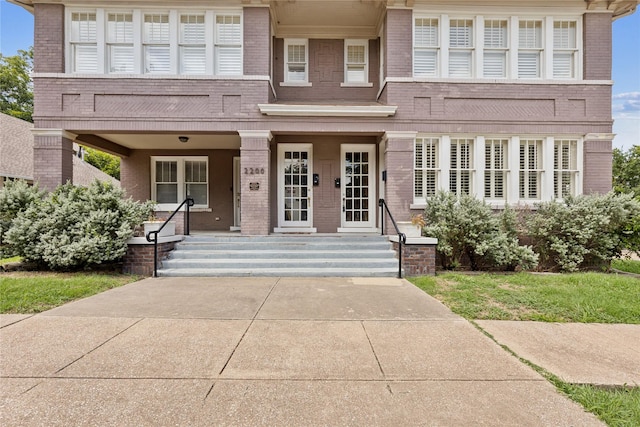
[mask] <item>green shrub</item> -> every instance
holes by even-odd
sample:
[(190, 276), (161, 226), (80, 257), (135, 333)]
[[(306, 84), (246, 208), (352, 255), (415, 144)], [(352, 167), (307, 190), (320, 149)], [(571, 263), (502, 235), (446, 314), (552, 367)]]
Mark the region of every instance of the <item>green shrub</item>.
[(450, 269), (461, 265), (466, 257), (473, 271), (482, 268), (497, 268), (512, 270), (518, 267), (525, 269), (536, 268), (537, 256), (530, 248), (518, 244), (516, 216), (512, 209), (507, 208), (504, 212), (498, 215), (485, 202), (466, 195), (459, 197), (452, 193), (440, 192), (427, 202), (424, 216), (427, 224), (424, 228), (426, 235), (436, 237), (438, 241), (437, 248), (443, 268)]
[(24, 260), (44, 265), (53, 270), (67, 270), (85, 268), (120, 259), (126, 252), (127, 247), (126, 242), (133, 234), (135, 227), (148, 217), (154, 206), (150, 203), (141, 204), (130, 199), (123, 199), (124, 192), (111, 184), (96, 181), (88, 187), (77, 187), (70, 184), (62, 185), (43, 199), (34, 201), (28, 208), (18, 214), (9, 230), (5, 233), (6, 241), (17, 255), (22, 256)]
[(532, 238), (533, 248), (539, 254), (541, 266), (546, 269), (558, 269), (564, 271), (576, 271), (582, 269), (597, 267), (608, 267), (613, 259), (619, 257), (622, 251), (640, 238), (632, 228), (638, 226), (640, 211), (640, 203), (628, 194), (617, 195), (610, 193), (604, 195), (592, 195), (566, 198), (563, 202), (555, 201), (539, 204), (537, 211), (526, 220), (527, 234)]
[(8, 257), (15, 255), (5, 243), (4, 234), (10, 229), (13, 222), (19, 213), (25, 210), (35, 201), (41, 200), (44, 196), (45, 192), (38, 189), (37, 185), (33, 186), (29, 186), (24, 180), (12, 180), (4, 183), (3, 187), (0, 191), (0, 258)]

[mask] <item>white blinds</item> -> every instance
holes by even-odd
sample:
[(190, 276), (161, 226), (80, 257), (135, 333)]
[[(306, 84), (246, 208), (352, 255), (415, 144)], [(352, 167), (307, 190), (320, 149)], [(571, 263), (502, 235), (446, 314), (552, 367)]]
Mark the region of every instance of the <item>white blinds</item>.
[(243, 75), (242, 64), (242, 30), (239, 15), (218, 15), (216, 18), (216, 24), (215, 31), (216, 37), (215, 56), (214, 60), (215, 64), (215, 74), (222, 75)]
[(418, 77), (433, 76), (437, 76), (439, 41), (439, 23), (437, 18), (417, 18), (414, 22), (414, 75)]

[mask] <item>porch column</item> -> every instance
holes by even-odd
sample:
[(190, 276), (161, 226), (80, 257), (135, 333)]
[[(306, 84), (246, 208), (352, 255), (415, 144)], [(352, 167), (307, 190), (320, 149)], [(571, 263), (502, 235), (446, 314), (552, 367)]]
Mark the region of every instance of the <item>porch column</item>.
[[(413, 185), (414, 145), (417, 132), (388, 132), (383, 136), (386, 140), (386, 149), (384, 155), (384, 170), (386, 170), (386, 182), (384, 198), (393, 216), (396, 221), (406, 221), (410, 220), (410, 207), (413, 201)], [(395, 234), (389, 227), (393, 227), (389, 220), (385, 225), (385, 231), (389, 234)]]
[[(581, 181), (584, 194), (604, 194), (612, 190), (612, 142), (615, 135), (606, 133), (600, 134), (593, 133), (585, 135), (583, 153), (578, 149), (578, 165), (583, 164), (582, 176), (578, 180), (578, 185)], [(580, 188), (577, 188), (577, 193), (580, 194)]]
[(73, 183), (73, 142), (75, 135), (60, 129), (33, 129), (34, 140), (33, 153), (34, 177), (34, 183), (38, 183), (41, 189), (52, 191), (60, 184), (64, 184), (68, 181)]
[(257, 131), (238, 131), (241, 138), (241, 157), (240, 161), (241, 187), (241, 235), (268, 235), (270, 227), (270, 152), (269, 143), (273, 137), (270, 131), (265, 130)]

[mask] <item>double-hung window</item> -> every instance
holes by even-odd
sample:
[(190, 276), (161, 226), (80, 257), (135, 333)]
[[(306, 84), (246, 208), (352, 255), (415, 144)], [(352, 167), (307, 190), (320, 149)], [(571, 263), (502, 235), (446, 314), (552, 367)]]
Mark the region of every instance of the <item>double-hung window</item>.
[(508, 28), (506, 20), (485, 20), (484, 25), (484, 39), (483, 64), (483, 77), (488, 78), (505, 78), (507, 75), (507, 52), (509, 47), (508, 42)]
[(473, 49), (474, 45), (473, 36), (473, 21), (468, 19), (454, 19), (450, 21), (449, 36), (449, 77), (467, 78), (472, 77), (473, 61)]
[(542, 75), (542, 64), (543, 40), (542, 21), (538, 20), (519, 20), (518, 65), (518, 77), (527, 79), (530, 78), (540, 78)]
[(133, 15), (130, 13), (108, 13), (107, 24), (107, 50), (109, 73), (134, 73), (134, 56)]
[(576, 70), (577, 66), (576, 62), (577, 54), (577, 25), (576, 21), (555, 21), (553, 32), (553, 78), (562, 79), (571, 79), (576, 77)]
[(542, 152), (543, 140), (531, 139), (520, 139), (520, 159), (519, 182), (519, 198), (524, 199), (540, 200), (541, 196), (541, 190), (543, 166), (542, 163)]
[(73, 12), (71, 15), (71, 21), (69, 38), (70, 42), (72, 62), (71, 68), (74, 73), (98, 73), (97, 58), (97, 25), (95, 12)]
[(170, 208), (174, 205), (178, 204), (188, 197), (194, 198), (196, 207), (208, 207), (209, 203), (208, 198), (208, 159), (204, 157), (162, 157), (152, 157), (152, 199), (156, 201), (161, 209)]
[(413, 73), (415, 77), (434, 77), (438, 76), (438, 59), (440, 47), (439, 26), (439, 20), (436, 18), (416, 18), (414, 21), (414, 46)]
[(509, 139), (485, 139), (485, 161), (484, 184), (484, 197), (492, 199), (505, 199), (507, 192), (506, 187), (507, 181), (508, 163), (507, 165)]
[(434, 196), (439, 187), (438, 180), (439, 166), (438, 168), (439, 145), (439, 138), (426, 137), (422, 138), (416, 138), (415, 143), (414, 162), (414, 198), (424, 200), (430, 197)]
[(576, 140), (555, 140), (554, 145), (554, 197), (558, 199), (562, 199), (567, 196), (572, 195), (576, 195), (576, 188), (578, 171), (577, 166), (577, 146), (578, 144)]
[(179, 37), (180, 67), (181, 74), (206, 74), (206, 51), (205, 28), (205, 14), (180, 14)]
[(473, 139), (452, 139), (450, 147), (450, 163), (449, 186), (449, 191), (459, 195), (466, 194), (470, 194), (473, 187), (472, 179), (473, 167)]
[(241, 19), (240, 15), (216, 15), (215, 40), (215, 55), (215, 75), (243, 75), (242, 62), (242, 34)]
[(349, 84), (368, 83), (368, 40), (345, 40), (345, 73), (344, 75), (345, 83)]
[(308, 83), (308, 39), (285, 39), (285, 82), (292, 83)]
[(170, 32), (169, 19), (169, 14), (145, 14), (144, 17), (143, 29), (144, 72), (151, 74), (171, 74)]

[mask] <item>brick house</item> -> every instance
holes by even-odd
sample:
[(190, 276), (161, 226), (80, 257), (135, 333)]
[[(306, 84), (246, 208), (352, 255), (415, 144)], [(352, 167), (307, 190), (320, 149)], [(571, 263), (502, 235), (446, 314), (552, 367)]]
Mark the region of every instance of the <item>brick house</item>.
[(121, 184), (133, 198), (157, 200), (160, 210), (173, 210), (188, 194), (197, 201), (191, 227), (198, 230), (238, 230), (247, 235), (264, 235), (274, 232), (329, 232), (374, 231), (381, 225), (376, 200), (383, 197), (397, 219), (404, 220), (424, 208), (427, 198), (439, 189), (473, 194), (496, 206), (530, 204), (574, 194), (606, 192), (611, 188), (612, 115), (611, 110), (611, 57), (612, 21), (635, 11), (639, 0), (424, 1), (364, 0), (324, 1), (311, 0), (131, 1), (127, 3), (19, 0), (35, 17), (35, 179), (48, 189), (72, 177), (72, 143), (76, 141), (121, 156)]

